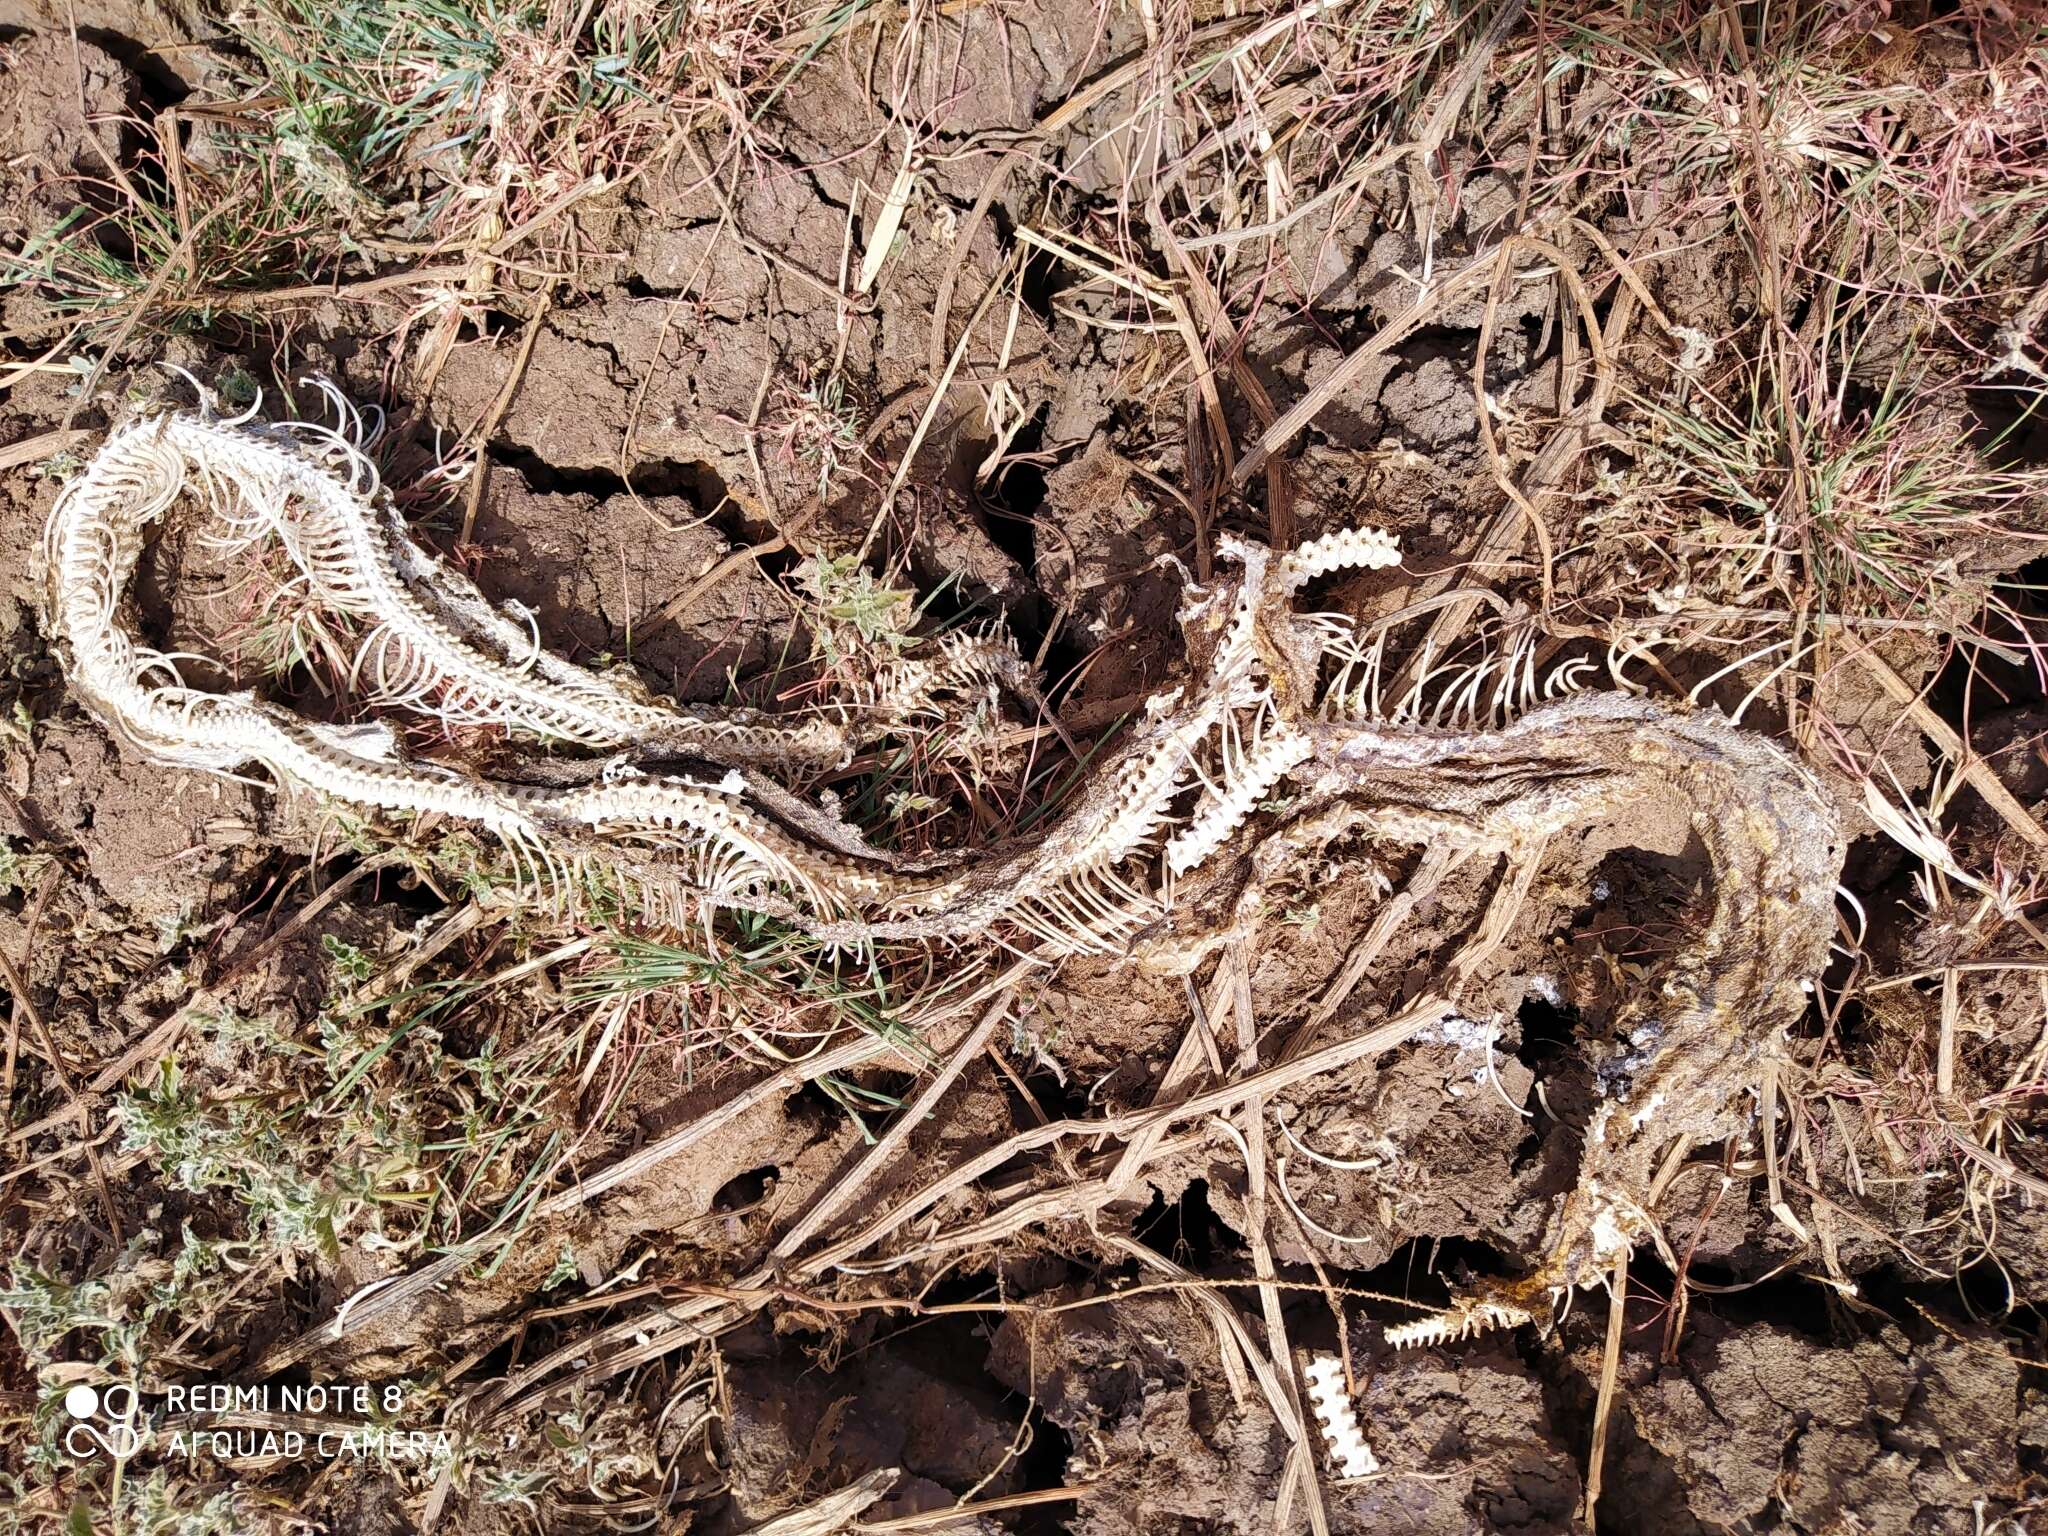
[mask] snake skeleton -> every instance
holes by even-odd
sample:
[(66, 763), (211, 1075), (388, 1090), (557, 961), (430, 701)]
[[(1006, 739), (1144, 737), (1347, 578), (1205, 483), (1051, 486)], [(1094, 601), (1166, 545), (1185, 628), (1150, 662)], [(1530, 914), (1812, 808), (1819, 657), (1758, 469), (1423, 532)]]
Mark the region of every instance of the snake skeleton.
[[(679, 925), (729, 908), (768, 913), (839, 946), (894, 940), (996, 941), (1042, 953), (1116, 955), (1200, 923), (1193, 894), (1208, 871), (1246, 869), (1250, 851), (1355, 830), (1374, 837), (1513, 853), (1647, 796), (1682, 801), (1712, 864), (1712, 913), (1617, 1021), (1624, 1044), (1596, 1069), (1603, 1097), (1589, 1124), (1577, 1183), (1560, 1210), (1543, 1260), (1527, 1278), (1480, 1289), (1388, 1337), (1410, 1345), (1533, 1320), (1548, 1298), (1596, 1279), (1646, 1230), (1654, 1158), (1675, 1137), (1716, 1140), (1734, 1125), (1734, 1100), (1804, 1007), (1804, 984), (1825, 962), (1841, 843), (1832, 810), (1786, 752), (1708, 711), (1682, 712), (1624, 694), (1574, 692), (1546, 701), (1512, 663), (1462, 678), (1450, 716), (1380, 701), (1378, 659), (1341, 615), (1297, 613), (1293, 599), (1319, 575), (1399, 563), (1395, 540), (1372, 528), (1340, 532), (1284, 553), (1225, 538), (1232, 571), (1184, 600), (1188, 678), (1159, 696), (1035, 838), (913, 859), (873, 846), (835, 811), (789, 787), (794, 774), (832, 768), (911, 719), (1028, 680), (1014, 649), (996, 639), (956, 636), (895, 660), (857, 700), (792, 716), (666, 704), (626, 676), (584, 670), (541, 650), (531, 630), (413, 542), (354, 431), (196, 412), (146, 415), (114, 430), (56, 502), (45, 549), (53, 615), (71, 687), (109, 728), (161, 762), (222, 774), (260, 770), (282, 787), (358, 813), (453, 819), (489, 834), (535, 889), (602, 867), (649, 924)], [(126, 625), (127, 597), (151, 525), (187, 495), (224, 521), (230, 541), (279, 540), (310, 599), (364, 628), (355, 678), (376, 706), (502, 730), (524, 743), (532, 771), (484, 771), (406, 755), (388, 724), (322, 725), (251, 693), (200, 690)]]

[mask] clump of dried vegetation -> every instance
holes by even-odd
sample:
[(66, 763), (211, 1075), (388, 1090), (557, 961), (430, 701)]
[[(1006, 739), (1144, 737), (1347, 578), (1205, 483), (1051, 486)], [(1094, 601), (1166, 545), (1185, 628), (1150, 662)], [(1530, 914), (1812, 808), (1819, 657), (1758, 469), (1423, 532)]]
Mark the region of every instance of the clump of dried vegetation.
[[(619, 0), (258, 0), (213, 17), (209, 87), (120, 127), (124, 149), (95, 171), (37, 181), (66, 210), (7, 238), (0, 275), (34, 303), (10, 310), (0, 389), (57, 374), (78, 410), (171, 340), (283, 343), (293, 305), (341, 305), (402, 409), (428, 397), (453, 348), (577, 302), (602, 237), (581, 215), (682, 163), (723, 197), (802, 167), (789, 92), (828, 69), (872, 86), (896, 182), (850, 213), (833, 293), (843, 355), (789, 360), (753, 400), (721, 401), (764, 461), (861, 512), (853, 529), (775, 528), (756, 548), (806, 552), (784, 584), (794, 619), (771, 665), (729, 679), (731, 700), (777, 708), (872, 694), (907, 640), (985, 617), (957, 592), (913, 596), (904, 485), (959, 360), (942, 304), (924, 382), (902, 408), (846, 375), (844, 332), (870, 322), (897, 232), (935, 205), (963, 250), (1016, 183), (985, 313), (1043, 308), (1114, 384), (1128, 496), (1178, 536), (1160, 561), (1206, 576), (1223, 530), (1287, 541), (1395, 508), (1434, 551), (1376, 611), (1387, 690), (1492, 664), (1707, 704), (1788, 739), (1856, 820), (1836, 961), (1757, 1107), (1751, 1142), (1708, 1150), (1723, 1192), (1666, 1217), (1674, 1319), (1684, 1316), (1693, 1231), (1754, 1185), (1758, 1250), (1851, 1307), (1877, 1264), (1999, 1327), (1996, 1348), (2037, 1363), (2048, 948), (2037, 922), (2048, 837), (2039, 816), (2048, 662), (2037, 582), (2048, 510), (2040, 411), (2048, 376), (2048, 33), (1994, 2), (1928, 19), (1852, 6), (1289, 3), (1054, 7), (1072, 64), (1030, 131), (957, 135), (924, 80), (959, 42), (966, 6)], [(1385, 934), (1299, 981), (1306, 1021), (1253, 1019), (1247, 946), (1226, 947), (1134, 1106), (1108, 1111), (1060, 1063), (1085, 1021), (1010, 952), (833, 951), (766, 917), (654, 932), (598, 877), (554, 910), (520, 909), (500, 853), (446, 828), (357, 824), (304, 807), (316, 829), (217, 909), (143, 935), (72, 929), (148, 1007), (92, 1021), (30, 977), (44, 909), (83, 870), (75, 850), (7, 842), (6, 1228), (3, 1530), (313, 1530), (343, 1505), (319, 1464), (240, 1457), (78, 1459), (63, 1444), (72, 1385), (280, 1379), (359, 1339), (350, 1370), (404, 1386), (392, 1426), (438, 1436), (434, 1450), (361, 1463), (419, 1529), (672, 1529), (723, 1494), (729, 1393), (719, 1340), (768, 1310), (837, 1344), (1024, 1250), (1085, 1253), (1108, 1284), (1179, 1287), (1215, 1326), (1229, 1377), (1291, 1432), (1287, 1514), (1328, 1524), (1337, 1498), (1296, 1407), (1284, 1299), (1366, 1291), (1274, 1257), (1266, 1234), (1214, 1285), (1104, 1217), (1197, 1132), (1181, 1105), (1200, 1086), (1262, 1212), (1267, 1180), (1269, 1097), (1308, 1081)], [(914, 854), (1035, 832), (1140, 698), (1061, 710), (1118, 644), (1042, 613), (1049, 705), (1006, 716), (992, 702), (916, 724), (817, 781), (878, 843)], [(229, 556), (217, 632), (241, 675), (337, 720), (359, 706), (358, 633), (309, 600), (272, 549)], [(809, 1083), (825, 1101), (816, 1136), (846, 1143), (796, 1206), (738, 1176), (688, 1215), (598, 1216), (606, 1194), (686, 1165), (753, 1110)], [(1390, 436), (1335, 479), (1324, 417), (1416, 336), (1452, 359), (1461, 476)], [(409, 513), (466, 545), (493, 417), (454, 443), (394, 432), (386, 463)], [(1003, 482), (1087, 446), (1046, 442), (995, 377), (965, 494), (1001, 506)], [(1015, 1116), (905, 1154), (966, 1072), (987, 1066)], [(1322, 308), (1338, 233), (1365, 227), (1394, 275), (1335, 320)], [(8, 759), (27, 761), (64, 706), (47, 670), (9, 681)], [(441, 1350), (416, 1319), (461, 1286), (497, 1299)], [(1393, 882), (1361, 858), (1336, 867), (1414, 906), (1446, 876), (1428, 857)], [(1472, 973), (1511, 925), (1528, 882), (1442, 965)], [(1085, 1494), (1084, 1456), (1035, 1492), (967, 1501), (985, 1513)], [(1588, 999), (1624, 989), (1651, 956), (1642, 947), (1576, 977)], [(1329, 892), (1309, 882), (1273, 921), (1311, 943)], [(423, 726), (418, 754), (488, 754), (493, 744)], [(959, 162), (990, 192), (937, 191), (930, 167)], [(1598, 1505), (1611, 1355), (1585, 1495)], [(37, 469), (60, 479), (75, 445), (53, 430)], [(2012, 1529), (2040, 1499), (2032, 1485), (1997, 1494)], [(960, 1307), (1029, 1311), (988, 1287)]]

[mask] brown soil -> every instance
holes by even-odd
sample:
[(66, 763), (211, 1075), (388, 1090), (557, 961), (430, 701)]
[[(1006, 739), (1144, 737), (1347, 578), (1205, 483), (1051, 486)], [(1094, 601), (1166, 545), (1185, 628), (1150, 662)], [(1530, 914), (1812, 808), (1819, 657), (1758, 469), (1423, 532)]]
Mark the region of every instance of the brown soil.
[[(858, 60), (833, 49), (775, 107), (776, 160), (708, 186), (693, 141), (563, 220), (575, 278), (517, 282), (438, 360), (389, 304), (323, 301), (158, 349), (209, 378), (240, 367), (275, 386), (314, 370), (391, 409), (395, 483), (431, 463), (437, 440), (485, 431), (481, 490), (433, 512), (422, 533), (561, 652), (690, 701), (775, 702), (809, 652), (791, 578), (802, 556), (858, 547), (919, 425), (917, 454), (880, 540), (898, 575), (971, 618), (1003, 617), (1041, 658), (1064, 718), (1097, 735), (1176, 675), (1175, 609), (1198, 544), (1187, 428), (1202, 408), (1161, 333), (1080, 325), (1070, 309), (1011, 301), (1012, 233), (1052, 210), (1079, 218), (1147, 156), (1099, 105), (1004, 175), (986, 218), (970, 220), (991, 157), (934, 161), (876, 291), (849, 311), (838, 280), (849, 214), (889, 185), (901, 148)], [(1214, 1297), (1265, 1344), (1251, 1233), (1264, 1218), (1289, 1339), (1302, 1351), (1345, 1346), (1380, 1475), (1321, 1490), (1332, 1532), (1539, 1533), (1579, 1530), (1608, 1298), (1589, 1290), (1564, 1324), (1394, 1355), (1378, 1333), (1408, 1312), (1343, 1290), (1437, 1302), (1464, 1278), (1526, 1269), (1575, 1170), (1612, 1012), (1703, 904), (1701, 861), (1676, 811), (1653, 805), (1558, 842), (1462, 1008), (1501, 1027), (1492, 1058), (1441, 1038), (1289, 1090), (1266, 1105), (1270, 1159), (1258, 1197), (1235, 1129), (1174, 1144), (1115, 1202), (883, 1272), (795, 1279), (717, 1343), (714, 1460), (663, 1529), (745, 1532), (893, 1467), (867, 1522), (1067, 1486), (1073, 1498), (910, 1528), (1156, 1536), (1308, 1528), (1286, 1434), (1259, 1393), (1221, 1370)], [(2048, 1249), (2040, 1196), (1973, 1185), (1845, 1109), (1862, 1087), (1807, 1101), (1791, 1205), (1774, 1211), (1755, 1145), (1691, 1149), (1658, 1214), (1697, 1289), (1668, 1349), (1669, 1254), (1639, 1253), (1596, 1520), (1602, 1532), (1975, 1532), (2019, 1530), (2048, 1462), (2038, 1331)], [(460, 909), (460, 895), (386, 866), (351, 884), (365, 855), (320, 808), (151, 764), (69, 701), (44, 633), (35, 545), (59, 481), (17, 465), (0, 478), (0, 682), (31, 723), (0, 735), (0, 835), (21, 872), (0, 901), (0, 936), (50, 1037), (8, 1047), (20, 1176), (0, 1187), (4, 1246), (49, 1273), (107, 1273), (121, 1251), (68, 1116), (90, 1122), (123, 1236), (236, 1232), (231, 1202), (178, 1189), (110, 1130), (109, 1095), (169, 1054), (214, 1095), (277, 1098), (296, 1080), (179, 1013), (196, 1003), (265, 1020), (284, 1057), (320, 1053), (348, 953), (399, 963)], [(271, 1273), (180, 1348), (187, 1373), (235, 1381), (282, 1352), (320, 1379), (439, 1381), (451, 1409), (571, 1344), (628, 1350), (642, 1321), (753, 1271), (783, 1231), (851, 1172), (919, 1080), (895, 1059), (772, 1097), (598, 1200), (537, 1214), (513, 1242), (340, 1338), (312, 1334), (348, 1300), (433, 1258), (424, 1240), (347, 1242)], [(1300, 535), (1370, 521), (1402, 537), (1408, 568), (1335, 585), (1328, 606), (1383, 615), (1470, 557), (1500, 506), (1470, 377), (1482, 302), (1453, 305), (1331, 397), (1285, 465)], [(1028, 1126), (1152, 1104), (1209, 983), (1078, 961), (1035, 978), (1006, 1031), (859, 1197), (861, 1221)], [(198, 17), (104, 0), (69, 33), (43, 6), (0, 52), (0, 235), (43, 229), (134, 145), (116, 117), (206, 75)], [(1241, 350), (1282, 410), (1413, 302), (1420, 249), (1391, 171), (1274, 242), (1275, 288)], [(1137, 11), (1037, 0), (974, 8), (906, 73), (895, 104), (953, 143), (1023, 131), (1145, 40)], [(1905, 792), (1929, 787), (1935, 756), (1868, 673), (1839, 669), (1819, 685), (1838, 751), (1814, 759), (1860, 842), (1846, 879), (1868, 911), (1871, 961), (1900, 972), (1954, 960), (1966, 902), (1928, 917), (1840, 764), (1882, 764)], [(1291, 1038), (1419, 862), (1397, 846), (1348, 847), (1271, 901), (1247, 980), (1261, 1050)], [(691, 1050), (690, 1024), (650, 1009), (623, 1026), (635, 1068), (623, 1086), (576, 1084), (554, 1108), (579, 1154), (559, 1188), (696, 1123), (771, 1070), (759, 1057)], [(1423, 895), (1320, 1039), (1371, 1023), (1425, 990), (1489, 910), (1503, 869), (1473, 858)], [(1558, 290), (1533, 281), (1500, 294), (1486, 369), (1502, 435), (1556, 407)], [(1858, 1084), (1924, 1074), (1941, 996), (1905, 986), (1811, 1029)], [(0, 445), (109, 422), (131, 397), (183, 398), (156, 372), (121, 364), (89, 400), (70, 373), (27, 372), (0, 396)], [(1964, 1096), (1998, 1091), (2040, 1034), (2032, 973), (1970, 991)], [(304, 1511), (336, 1534), (408, 1529), (422, 1492), (388, 1469), (354, 1466), (320, 1482)], [(1718, 225), (1654, 277), (1674, 324), (1730, 332), (1731, 236)], [(2018, 687), (1973, 743), (2026, 807), (2048, 800), (2048, 713)], [(1515, 214), (1517, 179), (1478, 167), (1434, 232), (1436, 262), (1476, 248)], [(170, 535), (154, 617), (174, 640), (219, 633), (201, 558)], [(615, 1371), (592, 1388), (661, 1446), (672, 1362)], [(496, 974), (529, 957), (525, 935), (490, 927), (423, 965), (422, 978)], [(914, 1227), (933, 1240), (1003, 1209), (1019, 1160), (954, 1191)], [(838, 378), (855, 439), (824, 472), (801, 428), (807, 386)], [(561, 1025), (565, 971), (504, 1002), (508, 1041)], [(443, 1529), (514, 1530), (534, 1522), (457, 1488)], [(1934, 687), (1948, 660), (1910, 635), (1881, 649), (1909, 687)], [(423, 1081), (484, 1047), (468, 1017), (435, 1025)], [(1118, 1145), (1075, 1138), (1058, 1152), (1073, 1179), (1100, 1177)], [(27, 1356), (0, 1336), (0, 1392), (38, 1402)], [(481, 1173), (477, 1208), (494, 1210), (543, 1159)], [(1001, 445), (987, 403), (1002, 382), (1031, 427)], [(1966, 845), (1992, 848), (2001, 819), (1972, 799), (1958, 813)], [(1203, 1287), (1109, 1298), (1175, 1266)], [(1234, 386), (1226, 410), (1240, 444), (1263, 428)], [(0, 301), (0, 324), (38, 322), (26, 289)], [(1263, 535), (1263, 504), (1239, 503), (1230, 526)], [(68, 1193), (26, 1176), (36, 1158), (58, 1164)], [(1004, 479), (979, 484), (976, 467), (1007, 445)], [(546, 1529), (597, 1521), (573, 1498)], [(933, 371), (958, 353), (952, 386), (932, 404)], [(1751, 723), (1787, 726), (1771, 695)], [(53, 1048), (67, 1082), (30, 1068)], [(1210, 1019), (1224, 1063), (1241, 1042)]]

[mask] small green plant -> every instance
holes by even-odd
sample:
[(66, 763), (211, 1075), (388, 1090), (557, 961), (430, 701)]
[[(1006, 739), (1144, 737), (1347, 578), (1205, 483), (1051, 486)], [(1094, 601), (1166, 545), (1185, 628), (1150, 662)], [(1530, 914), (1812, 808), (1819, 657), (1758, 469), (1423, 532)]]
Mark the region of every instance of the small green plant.
[(285, 549), (268, 535), (237, 551), (242, 574), (222, 596), (233, 608), (215, 636), (222, 654), (240, 674), (278, 679), (303, 668), (312, 674), (313, 685), (342, 697), (349, 694), (363, 637), (354, 621), (319, 600), (298, 576)]
[(322, 935), (321, 946), (331, 965), (337, 978), (351, 987), (359, 986), (369, 980), (375, 973), (375, 962), (359, 947), (330, 933)]
[(756, 7), (648, 6), (636, 0), (341, 0), (259, 0), (237, 23), (265, 68), (264, 86), (284, 102), (273, 128), (287, 172), (300, 191), (344, 212), (367, 205), (395, 211), (416, 200), (416, 223), (445, 238), (459, 239), (476, 227), (520, 222), (576, 188), (618, 179), (696, 106), (738, 102), (766, 64)]
[(653, 1437), (644, 1409), (631, 1397), (577, 1390), (551, 1412), (536, 1412), (501, 1444), (474, 1443), (467, 1448), (469, 1462), (457, 1472), (484, 1505), (512, 1506), (538, 1516), (550, 1494), (579, 1505), (615, 1503), (643, 1493), (661, 1469), (652, 1453)]
[(477, 1473), (477, 1484), (479, 1495), (485, 1504), (514, 1506), (538, 1514), (538, 1498), (554, 1484), (556, 1474), (544, 1468), (525, 1468), (509, 1469), (488, 1465)]
[(343, 0), (259, 0), (225, 18), (236, 52), (258, 65), (224, 100), (198, 101), (165, 117), (179, 142), (159, 143), (164, 122), (134, 121), (142, 143), (133, 164), (111, 169), (82, 208), (0, 254), (0, 283), (33, 287), (55, 315), (80, 317), (82, 329), (111, 330), (148, 295), (147, 325), (164, 330), (203, 329), (252, 290), (339, 277), (391, 241), (495, 239), (511, 226), (545, 227), (547, 209), (622, 178), (694, 111), (737, 112), (776, 63), (773, 0), (722, 7), (648, 6), (641, 0)]
[[(104, 186), (104, 213), (79, 209), (31, 235), (13, 252), (0, 251), (0, 282), (34, 287), (57, 316), (105, 317), (153, 293), (151, 323), (169, 329), (205, 328), (218, 306), (249, 290), (310, 278), (334, 259), (335, 242), (321, 231), (323, 211), (291, 186), (264, 133), (239, 130), (229, 121), (220, 126), (206, 161), (182, 160), (185, 196), (165, 201), (144, 194), (144, 183), (131, 174)], [(164, 177), (163, 150), (147, 137), (140, 159), (150, 177)]]
[(885, 586), (856, 557), (819, 555), (807, 559), (796, 574), (799, 586), (816, 600), (818, 617), (823, 621), (813, 627), (829, 665), (838, 665), (851, 657), (856, 643), (896, 654), (911, 644), (917, 609), (914, 592)]
[(871, 976), (852, 981), (824, 963), (815, 942), (762, 916), (741, 915), (735, 936), (712, 953), (675, 942), (622, 932), (607, 935), (605, 963), (571, 980), (564, 992), (571, 1004), (588, 1006), (661, 997), (676, 1009), (682, 1026), (727, 1035), (775, 1059), (788, 1060), (788, 1053), (774, 1042), (778, 1033), (824, 1034), (850, 1024), (910, 1048), (917, 1043), (896, 1021), (886, 985)]
[(285, 1119), (259, 1104), (239, 1099), (220, 1106), (205, 1103), (185, 1088), (176, 1062), (165, 1060), (154, 1081), (117, 1099), (127, 1149), (145, 1151), (162, 1165), (176, 1184), (193, 1192), (227, 1189), (245, 1210), (252, 1234), (284, 1252), (312, 1245), (332, 1254), (338, 1247), (337, 1230), (354, 1206), (342, 1189), (299, 1166)]
[(775, 431), (781, 442), (781, 452), (786, 459), (817, 467), (819, 500), (827, 499), (833, 481), (845, 464), (857, 457), (860, 449), (862, 426), (860, 413), (845, 391), (842, 379), (836, 373), (823, 381), (809, 379), (799, 388), (784, 385)]
[(541, 1285), (542, 1291), (551, 1290), (578, 1278), (581, 1272), (579, 1261), (572, 1245), (564, 1241), (555, 1263)]
[(67, 1283), (32, 1266), (16, 1263), (8, 1291), (0, 1292), (0, 1306), (7, 1309), (22, 1347), (32, 1356), (47, 1358), (64, 1337), (81, 1330), (99, 1334), (108, 1358), (123, 1358), (129, 1354), (133, 1323), (116, 1299), (113, 1282), (103, 1277)]
[(52, 856), (32, 853), (19, 853), (0, 845), (0, 892), (26, 892), (34, 888), (54, 862)]
[(617, 1499), (632, 1491), (633, 1485), (658, 1471), (638, 1423), (638, 1405), (596, 1393), (577, 1391), (553, 1417), (543, 1433), (562, 1469), (562, 1479), (603, 1500)]
[(201, 1239), (187, 1226), (174, 1255), (163, 1257), (157, 1232), (139, 1232), (106, 1272), (69, 1282), (18, 1259), (7, 1290), (0, 1291), (0, 1306), (7, 1309), (24, 1350), (35, 1363), (49, 1365), (65, 1341), (80, 1333), (90, 1338), (99, 1365), (121, 1377), (132, 1377), (149, 1357), (151, 1332), (162, 1322), (207, 1316), (223, 1302), (246, 1245)]
[(62, 449), (47, 458), (29, 466), (26, 472), (30, 478), (47, 480), (60, 485), (66, 483), (77, 475), (84, 467), (84, 461), (81, 455), (71, 449)]
[(1680, 411), (1658, 401), (1642, 401), (1653, 427), (1634, 483), (1655, 488), (1653, 506), (1673, 523), (1657, 535), (1663, 557), (1693, 558), (1669, 602), (1686, 592), (1726, 603), (1748, 603), (1765, 588), (1788, 607), (1801, 607), (1809, 591), (1824, 613), (1897, 619), (1926, 617), (1965, 623), (1987, 597), (1988, 582), (1970, 580), (1958, 568), (1953, 551), (2025, 525), (2024, 509), (2040, 496), (2045, 478), (2034, 468), (1994, 468), (1960, 413), (1929, 402), (1911, 381), (1918, 369), (1910, 359), (1891, 371), (1877, 396), (1862, 408), (1844, 408), (1839, 398), (1787, 398), (1761, 377), (1742, 403)]
[(128, 1480), (121, 1492), (119, 1529), (127, 1536), (238, 1536), (251, 1527), (232, 1490), (208, 1494), (183, 1479), (174, 1479), (166, 1469), (156, 1467), (145, 1477)]

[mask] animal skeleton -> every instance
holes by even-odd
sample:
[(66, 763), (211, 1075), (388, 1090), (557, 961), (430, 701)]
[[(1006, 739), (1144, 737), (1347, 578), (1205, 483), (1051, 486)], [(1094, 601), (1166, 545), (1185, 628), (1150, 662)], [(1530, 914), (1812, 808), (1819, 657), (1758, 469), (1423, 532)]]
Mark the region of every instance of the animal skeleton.
[[(1391, 705), (1380, 700), (1380, 640), (1365, 648), (1342, 615), (1295, 613), (1291, 601), (1310, 580), (1343, 569), (1397, 564), (1396, 543), (1377, 529), (1344, 530), (1284, 554), (1225, 538), (1235, 573), (1189, 595), (1181, 615), (1192, 666), (1186, 683), (1162, 694), (1040, 838), (916, 859), (881, 850), (768, 771), (832, 765), (953, 693), (1019, 685), (1024, 665), (1005, 644), (958, 638), (905, 661), (855, 705), (791, 717), (670, 705), (622, 675), (590, 673), (541, 650), (525, 627), (413, 542), (381, 487), (358, 431), (201, 413), (146, 416), (115, 430), (58, 499), (46, 541), (54, 618), (74, 689), (105, 723), (158, 760), (220, 774), (258, 768), (282, 786), (360, 811), (464, 820), (496, 837), (532, 887), (557, 888), (578, 870), (610, 870), (656, 925), (741, 907), (777, 916), (835, 945), (915, 938), (961, 942), (997, 931), (1052, 953), (1120, 954), (1190, 921), (1183, 882), (1198, 874), (1245, 883), (1246, 851), (1359, 830), (1371, 836), (1511, 852), (1647, 796), (1682, 797), (1714, 867), (1714, 913), (1650, 992), (1622, 1010), (1630, 1048), (1600, 1069), (1605, 1093), (1547, 1259), (1528, 1279), (1476, 1293), (1441, 1317), (1392, 1331), (1395, 1342), (1428, 1343), (1531, 1319), (1544, 1296), (1593, 1279), (1644, 1229), (1654, 1153), (1677, 1134), (1711, 1139), (1737, 1089), (1804, 1006), (1800, 983), (1823, 964), (1840, 855), (1834, 815), (1789, 756), (1707, 712), (1682, 713), (1627, 695), (1541, 692), (1527, 650), (1456, 673), (1427, 700), (1432, 671)], [(513, 779), (405, 757), (388, 726), (314, 724), (250, 692), (217, 694), (187, 686), (178, 664), (125, 627), (123, 605), (151, 524), (190, 492), (225, 521), (232, 539), (278, 538), (317, 602), (370, 627), (355, 668), (376, 702), (611, 757), (581, 765), (544, 757)]]

